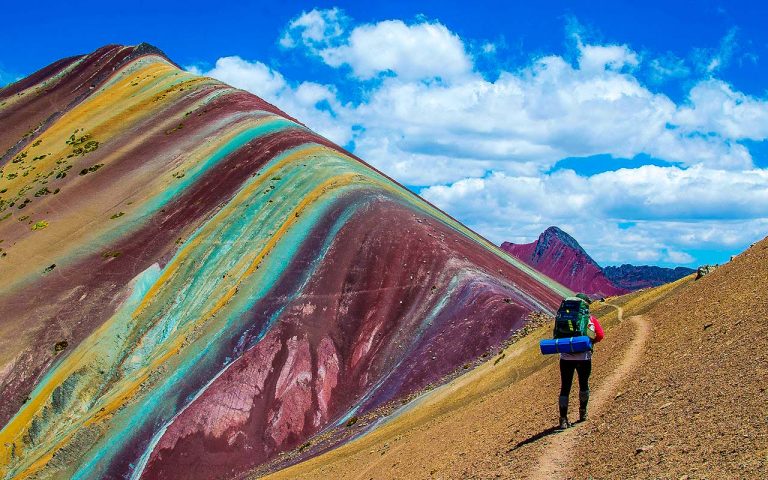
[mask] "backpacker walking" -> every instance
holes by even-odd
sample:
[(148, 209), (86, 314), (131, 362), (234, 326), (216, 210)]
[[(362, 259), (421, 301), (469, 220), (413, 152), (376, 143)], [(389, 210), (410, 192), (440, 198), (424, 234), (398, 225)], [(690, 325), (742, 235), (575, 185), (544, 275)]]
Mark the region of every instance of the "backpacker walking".
[[(559, 429), (565, 429), (572, 425), (568, 420), (568, 409), (570, 392), (573, 381), (574, 372), (578, 374), (579, 388), (579, 421), (585, 421), (587, 417), (587, 407), (590, 393), (588, 383), (591, 369), (592, 349), (576, 353), (560, 353), (560, 366), (561, 386), (559, 399)], [(599, 342), (604, 336), (603, 329), (595, 317), (590, 314), (589, 309), (590, 299), (586, 294), (580, 293), (573, 297), (566, 298), (562, 303), (557, 314), (554, 331), (554, 338), (565, 338), (586, 335), (595, 343)]]

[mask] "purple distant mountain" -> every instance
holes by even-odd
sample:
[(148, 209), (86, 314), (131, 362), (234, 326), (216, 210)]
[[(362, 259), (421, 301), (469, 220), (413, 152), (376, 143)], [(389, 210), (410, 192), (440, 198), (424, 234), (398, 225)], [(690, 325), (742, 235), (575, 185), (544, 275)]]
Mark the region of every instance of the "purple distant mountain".
[(602, 269), (606, 277), (617, 286), (629, 290), (636, 290), (644, 288), (653, 287), (672, 282), (695, 272), (697, 270), (685, 267), (667, 268), (655, 266), (636, 266), (628, 264), (624, 264), (620, 266), (609, 266)]
[(553, 226), (544, 231), (535, 242), (527, 244), (515, 244), (508, 242), (502, 243), (501, 248), (534, 268), (573, 290), (586, 293), (595, 296), (611, 296), (623, 294), (629, 291), (616, 286), (604, 274), (601, 267), (592, 259), (573, 237), (557, 227)]
[(557, 227), (553, 226), (544, 231), (535, 242), (527, 244), (514, 244), (510, 242), (502, 242), (501, 248), (541, 272), (572, 290), (586, 293), (593, 296), (611, 296), (624, 294), (636, 290), (656, 286), (677, 280), (696, 271), (687, 267), (668, 268), (653, 266), (635, 266), (627, 264), (617, 267), (610, 266), (604, 268), (594, 261), (572, 236)]

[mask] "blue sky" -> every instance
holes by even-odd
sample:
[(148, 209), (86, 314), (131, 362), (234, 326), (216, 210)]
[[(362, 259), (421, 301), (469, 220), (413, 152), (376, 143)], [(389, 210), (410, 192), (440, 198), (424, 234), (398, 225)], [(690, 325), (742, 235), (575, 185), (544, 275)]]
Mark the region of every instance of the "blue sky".
[(5, 23), (0, 50), (0, 84), (10, 82), (62, 57), (89, 52), (106, 43), (153, 43), (181, 66), (257, 93), (377, 166), (492, 240), (531, 241), (551, 223), (571, 232), (601, 264), (634, 263), (667, 265), (721, 262), (768, 233), (768, 90), (768, 31), (764, 28), (768, 7), (756, 2), (514, 2), (445, 2), (205, 2), (164, 3), (136, 1), (125, 4), (38, 2), (32, 14), (19, 2), (4, 7), (7, 18), (26, 19)]

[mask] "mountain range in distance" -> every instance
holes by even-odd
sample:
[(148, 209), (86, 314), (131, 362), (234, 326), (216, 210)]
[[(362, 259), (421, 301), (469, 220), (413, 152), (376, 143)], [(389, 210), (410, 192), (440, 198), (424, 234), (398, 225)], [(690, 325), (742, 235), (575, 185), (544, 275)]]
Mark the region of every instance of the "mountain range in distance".
[(501, 249), (574, 291), (580, 291), (596, 297), (614, 296), (645, 288), (654, 287), (677, 280), (695, 272), (694, 269), (684, 267), (668, 268), (656, 266), (638, 266), (627, 264), (616, 266), (601, 267), (583, 248), (573, 237), (554, 225), (545, 230), (534, 243), (516, 244), (509, 242), (502, 242)]

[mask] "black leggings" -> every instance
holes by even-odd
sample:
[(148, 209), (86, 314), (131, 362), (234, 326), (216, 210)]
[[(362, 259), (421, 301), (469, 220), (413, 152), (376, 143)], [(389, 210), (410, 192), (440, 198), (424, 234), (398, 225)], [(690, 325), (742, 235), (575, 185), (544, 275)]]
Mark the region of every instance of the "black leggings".
[(561, 359), (560, 363), (561, 385), (560, 396), (569, 396), (573, 380), (574, 370), (577, 372), (578, 376), (580, 392), (584, 392), (589, 391), (588, 381), (591, 371), (591, 360), (565, 360)]

